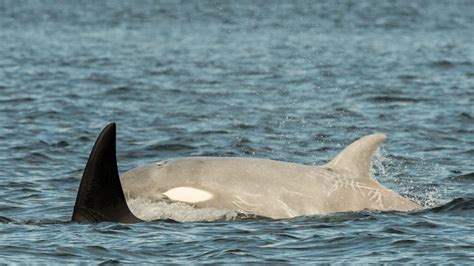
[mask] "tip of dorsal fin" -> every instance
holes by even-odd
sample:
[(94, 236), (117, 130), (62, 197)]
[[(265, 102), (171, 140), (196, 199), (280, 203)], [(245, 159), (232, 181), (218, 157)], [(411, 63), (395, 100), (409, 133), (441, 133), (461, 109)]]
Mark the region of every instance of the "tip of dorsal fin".
[(373, 155), (377, 149), (386, 138), (385, 134), (372, 134), (359, 139), (351, 144), (342, 151), (331, 161), (322, 167), (331, 168), (345, 174), (347, 177), (351, 177), (355, 179), (371, 179), (373, 178), (371, 174), (372, 160)]
[(119, 177), (116, 158), (116, 127), (115, 123), (110, 123), (103, 129), (96, 142), (92, 150), (85, 168), (77, 196), (72, 217), (72, 221), (83, 223), (112, 222), (132, 223), (141, 221), (132, 214), (127, 205)]

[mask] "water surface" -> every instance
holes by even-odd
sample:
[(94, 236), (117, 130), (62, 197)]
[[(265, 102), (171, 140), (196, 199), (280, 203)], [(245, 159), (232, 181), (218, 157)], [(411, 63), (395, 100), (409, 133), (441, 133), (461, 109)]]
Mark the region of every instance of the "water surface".
[[(1, 1), (0, 6), (0, 239), (0, 261), (9, 263), (40, 262), (208, 263), (243, 262), (414, 262), (471, 263), (474, 259), (474, 46), (474, 6), (472, 1), (365, 1), (260, 1), (204, 1), (194, 2), (162, 1), (70, 1)], [(376, 132), (387, 133), (388, 139), (375, 159), (375, 175), (380, 183), (422, 203), (425, 209), (415, 212), (361, 212), (297, 218), (286, 220), (253, 219), (179, 223), (167, 220), (131, 225), (105, 223), (84, 225), (69, 222), (82, 171), (94, 141), (101, 128), (110, 121), (118, 122), (118, 159), (121, 172), (142, 164), (180, 156), (242, 156), (274, 159), (313, 165), (323, 164), (356, 138)]]

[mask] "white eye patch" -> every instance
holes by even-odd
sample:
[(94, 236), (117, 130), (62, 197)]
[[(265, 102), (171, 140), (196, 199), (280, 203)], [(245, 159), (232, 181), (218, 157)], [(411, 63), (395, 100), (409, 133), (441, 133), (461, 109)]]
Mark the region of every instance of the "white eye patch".
[(206, 201), (212, 198), (213, 196), (212, 194), (206, 191), (190, 187), (179, 187), (168, 190), (164, 193), (162, 193), (170, 199), (175, 201), (179, 201), (189, 203), (196, 203)]

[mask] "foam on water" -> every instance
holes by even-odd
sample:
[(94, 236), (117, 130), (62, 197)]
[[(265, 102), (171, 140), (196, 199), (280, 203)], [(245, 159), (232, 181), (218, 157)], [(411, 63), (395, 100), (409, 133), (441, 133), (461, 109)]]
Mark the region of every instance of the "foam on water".
[(168, 219), (183, 222), (190, 222), (203, 221), (207, 222), (214, 221), (227, 221), (239, 219), (243, 216), (250, 216), (247, 214), (233, 210), (206, 208), (196, 208), (189, 204), (178, 202), (164, 201), (166, 200), (158, 201), (152, 201), (146, 198), (138, 197), (132, 199), (128, 199), (127, 202), (131, 210), (136, 216), (145, 221), (164, 220)]

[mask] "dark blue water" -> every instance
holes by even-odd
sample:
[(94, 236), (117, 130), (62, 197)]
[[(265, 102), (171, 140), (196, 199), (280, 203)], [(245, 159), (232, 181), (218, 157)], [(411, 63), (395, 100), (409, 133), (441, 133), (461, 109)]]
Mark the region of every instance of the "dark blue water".
[[(473, 263), (474, 254), (474, 2), (468, 1), (221, 1), (0, 1), (0, 262), (87, 263), (114, 262), (133, 263), (320, 262), (412, 262)], [(375, 175), (381, 183), (423, 204), (424, 210), (408, 213), (359, 212), (280, 220), (256, 219), (182, 223), (160, 221), (129, 225), (103, 223), (84, 225), (69, 222), (82, 171), (96, 136), (104, 125), (112, 120), (118, 122), (118, 161), (121, 172), (141, 164), (180, 156), (239, 156), (268, 158), (307, 164), (321, 164), (330, 159), (348, 143), (366, 134), (383, 131), (389, 137), (375, 160)]]

